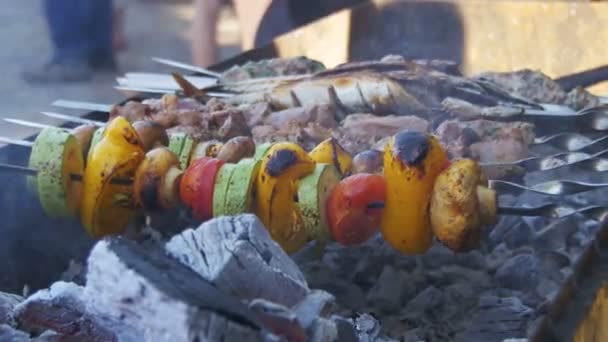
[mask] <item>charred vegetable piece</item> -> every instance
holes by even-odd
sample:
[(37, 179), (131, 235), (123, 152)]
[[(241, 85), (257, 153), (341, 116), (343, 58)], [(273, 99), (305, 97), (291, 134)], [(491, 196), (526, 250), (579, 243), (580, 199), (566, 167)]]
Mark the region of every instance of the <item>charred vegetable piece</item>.
[(331, 164), (336, 168), (342, 177), (346, 176), (350, 172), (352, 161), (352, 157), (339, 143), (335, 138), (330, 138), (325, 140), (315, 147), (309, 154), (309, 155), (315, 162)]
[(385, 179), (382, 175), (372, 174), (357, 174), (344, 179), (334, 188), (329, 197), (326, 204), (330, 229), (333, 239), (343, 245), (354, 245), (362, 243), (369, 239), (374, 233), (378, 232), (382, 217), (384, 203), (386, 199), (387, 186)]
[(200, 221), (205, 221), (213, 217), (213, 205), (214, 191), (216, 179), (220, 169), (224, 163), (222, 160), (207, 157), (196, 160), (187, 168), (182, 177), (180, 183), (180, 197), (185, 206), (190, 209), (193, 219)]
[(164, 127), (157, 123), (153, 121), (147, 120), (140, 120), (133, 123), (133, 127), (137, 132), (141, 141), (145, 151), (149, 151), (158, 146), (167, 146), (169, 143), (169, 138)]
[(77, 216), (81, 201), (82, 185), (80, 181), (72, 181), (71, 174), (80, 175), (84, 172), (84, 164), (81, 147), (76, 137), (65, 130), (60, 128), (45, 128), (39, 134), (33, 146), (29, 161), (29, 167), (38, 170), (37, 176), (28, 178), (30, 185), (37, 190), (39, 200), (45, 213), (51, 217), (60, 217)]
[(112, 182), (114, 178), (126, 179), (133, 178), (139, 165), (144, 158), (144, 151), (136, 131), (124, 117), (116, 117), (106, 127), (102, 138), (91, 150), (88, 156), (87, 167), (84, 172), (83, 183), (83, 191), (81, 213), (81, 222), (91, 236), (98, 238), (108, 235), (121, 234), (136, 214), (133, 196), (133, 185), (128, 183)]
[(146, 153), (144, 160), (139, 166), (135, 175), (134, 184), (135, 201), (138, 206), (142, 207), (149, 212), (167, 210), (174, 208), (178, 202), (178, 189), (179, 182), (182, 172), (179, 168), (179, 162), (176, 156), (167, 148), (163, 147), (159, 147), (151, 150)]
[(262, 159), (267, 153), (271, 147), (272, 147), (273, 143), (263, 143), (256, 146), (255, 151), (253, 158), (256, 159)]
[(91, 125), (82, 125), (75, 128), (72, 133), (78, 141), (80, 145), (82, 150), (83, 160), (86, 160), (91, 144), (92, 139), (94, 134), (97, 129), (97, 126)]
[(448, 162), (447, 153), (434, 136), (418, 132), (405, 131), (397, 134), (391, 138), (385, 147), (384, 156), (384, 175), (388, 184), (387, 196), (381, 226), (383, 235), (386, 241), (396, 249), (404, 253), (413, 254), (423, 253), (430, 247), (432, 240), (432, 233), (429, 216), (429, 208), (432, 191), (436, 178)]
[(223, 145), (222, 143), (216, 140), (210, 140), (212, 141), (201, 142), (197, 143), (195, 147), (193, 148), (192, 153), (190, 158), (191, 162), (198, 159), (206, 157), (210, 157), (215, 158)]
[(375, 150), (367, 150), (359, 153), (353, 158), (352, 165), (352, 174), (365, 173), (382, 173), (383, 167), (383, 156), (381, 151)]
[[(202, 191), (201, 187), (202, 185), (204, 166), (213, 158), (206, 157), (194, 160), (184, 172), (180, 181), (180, 188), (179, 192), (181, 201), (187, 209), (188, 208), (191, 212), (196, 203), (198, 192)], [(203, 219), (195, 217), (198, 221)]]
[(252, 138), (243, 136), (239, 136), (230, 139), (221, 147), (216, 157), (230, 163), (238, 163), (241, 159), (251, 157), (254, 155), (255, 149), (255, 144)]
[(220, 169), (216, 178), (213, 193), (213, 217), (226, 216), (226, 201), (227, 193), (233, 173), (236, 168), (236, 164), (224, 164)]
[(495, 223), (497, 216), (496, 192), (488, 187), (487, 180), (481, 168), (474, 160), (464, 159), (455, 162), (437, 177), (434, 187), (430, 209), (432, 229), (438, 239), (449, 248), (458, 252), (468, 251), (475, 248), (479, 245), (483, 225)]
[(310, 232), (311, 238), (317, 241), (321, 245), (325, 245), (331, 238), (326, 208), (327, 201), (334, 188), (340, 182), (341, 176), (332, 164), (317, 164), (314, 172), (300, 180), (298, 190), (298, 206), (302, 216), (302, 220), (306, 231)]
[[(105, 127), (101, 127), (96, 129), (91, 139), (89, 150), (89, 151), (102, 139), (105, 129)], [(87, 155), (87, 160), (88, 158), (88, 153)]]
[(255, 180), (259, 171), (261, 162), (253, 159), (242, 159), (236, 166), (230, 178), (229, 185), (226, 193), (224, 206), (223, 215), (237, 215), (243, 213), (254, 212), (252, 203), (253, 204), (255, 200), (252, 196), (256, 193), (254, 191)]
[(256, 182), (257, 197), (256, 206), (256, 213), (269, 231), (274, 240), (288, 253), (295, 252), (308, 242), (311, 235), (305, 228), (297, 202), (297, 191), (299, 179), (312, 173), (315, 169), (315, 163), (301, 147), (293, 143), (283, 142), (272, 145), (262, 160), (262, 164)]

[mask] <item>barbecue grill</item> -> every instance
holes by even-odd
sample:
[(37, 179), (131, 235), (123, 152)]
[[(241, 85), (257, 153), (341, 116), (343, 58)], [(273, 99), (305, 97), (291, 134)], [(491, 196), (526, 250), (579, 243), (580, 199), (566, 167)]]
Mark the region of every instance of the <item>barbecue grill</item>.
[[(600, 105), (577, 113), (558, 107), (549, 106), (537, 112), (529, 111), (529, 120), (535, 123), (537, 138), (528, 158), (514, 162), (484, 165), (487, 169), (513, 167), (525, 170), (517, 179), (492, 181), (493, 188), (500, 190), (505, 213), (530, 216), (522, 219), (505, 216), (486, 236), (486, 250), (457, 256), (436, 245), (424, 256), (398, 260), (392, 252), (374, 252), (383, 248), (382, 241), (373, 241), (367, 246), (349, 248), (329, 246), (330, 266), (312, 262), (306, 252), (293, 257), (306, 275), (311, 287), (319, 287), (332, 293), (342, 302), (355, 301), (358, 294), (343, 278), (368, 284), (376, 277), (382, 284), (400, 280), (406, 269), (418, 286), (421, 281), (424, 287), (399, 296), (411, 296), (407, 306), (417, 314), (415, 300), (426, 302), (441, 301), (447, 290), (440, 285), (451, 275), (450, 270), (435, 268), (431, 264), (457, 258), (456, 267), (478, 262), (495, 263), (493, 272), (512, 272), (536, 264), (528, 272), (541, 272), (535, 280), (545, 296), (534, 298), (495, 291), (473, 313), (467, 326), (478, 325), (479, 330), (462, 328), (467, 334), (457, 337), (472, 340), (489, 340), (523, 328), (530, 340), (560, 340), (574, 335), (581, 341), (602, 329), (592, 322), (602, 322), (602, 315), (590, 311), (592, 301), (597, 297), (595, 312), (600, 311), (605, 291), (599, 291), (607, 277), (604, 265), (607, 258), (604, 229), (608, 205), (605, 201), (608, 139), (603, 134), (608, 128), (608, 109)], [(303, 55), (333, 65), (351, 60), (377, 59), (389, 53), (401, 54), (411, 58), (443, 58), (461, 63), (465, 74), (516, 69), (524, 67), (540, 69), (556, 78), (603, 65), (602, 55), (587, 47), (600, 45), (608, 36), (601, 23), (608, 19), (604, 3), (558, 3), (550, 5), (524, 2), (480, 3), (374, 1), (370, 4), (342, 11), (279, 38), (272, 45), (243, 53), (212, 68), (217, 71), (253, 59)], [(50, 220), (43, 212), (34, 194), (26, 189), (25, 178), (3, 173), (0, 177), (0, 185), (4, 190), (0, 196), (3, 221), (0, 257), (4, 261), (0, 289), (18, 293), (25, 284), (35, 289), (45, 288), (65, 270), (69, 260), (84, 260), (94, 243), (74, 220)], [(376, 326), (396, 325), (394, 317), (375, 308), (376, 319), (354, 304), (361, 315), (354, 321), (359, 329), (374, 337)], [(29, 152), (21, 147), (9, 145), (0, 149), (0, 163), (27, 165)], [(97, 246), (95, 256), (112, 252), (138, 261), (138, 248), (130, 249), (127, 244)], [(367, 279), (353, 279), (339, 272), (351, 261), (364, 270), (355, 271), (355, 277), (362, 277), (368, 272)], [(387, 300), (382, 294), (399, 290), (370, 288), (367, 295), (379, 303)], [(102, 110), (93, 110), (81, 117), (105, 122), (108, 114)], [(415, 331), (415, 316), (401, 315), (402, 326)], [(161, 265), (161, 260), (144, 265), (136, 262), (127, 266), (139, 269)], [(515, 282), (508, 274), (495, 275), (499, 282)], [(538, 39), (523, 42), (520, 37), (532, 31)], [(587, 76), (574, 79), (585, 85), (591, 82)], [(150, 94), (145, 92), (128, 100), (141, 100)], [(428, 275), (415, 274), (420, 267), (429, 271)], [(519, 321), (514, 324), (508, 321), (514, 314)], [(246, 322), (254, 319), (240, 312)], [(438, 334), (434, 338), (456, 338)], [(555, 279), (544, 273), (551, 269)], [(438, 332), (451, 329), (438, 326)], [(356, 261), (369, 258), (368, 264)], [(479, 275), (472, 271), (466, 278)], [(441, 308), (430, 307), (446, 315)], [(534, 323), (521, 323), (534, 318)], [(317, 39), (321, 32), (325, 40)]]

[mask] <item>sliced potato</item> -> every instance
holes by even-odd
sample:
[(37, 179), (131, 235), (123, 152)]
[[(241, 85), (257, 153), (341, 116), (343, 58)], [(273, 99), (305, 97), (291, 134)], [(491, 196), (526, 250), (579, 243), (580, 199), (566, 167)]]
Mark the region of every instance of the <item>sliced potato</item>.
[(71, 175), (81, 176), (84, 171), (84, 163), (81, 146), (75, 136), (62, 128), (44, 128), (37, 138), (33, 146), (29, 161), (29, 167), (38, 170), (37, 176), (30, 178), (29, 182), (37, 191), (40, 202), (46, 214), (51, 217), (62, 217), (77, 216), (81, 200), (82, 188), (81, 182), (72, 180)]

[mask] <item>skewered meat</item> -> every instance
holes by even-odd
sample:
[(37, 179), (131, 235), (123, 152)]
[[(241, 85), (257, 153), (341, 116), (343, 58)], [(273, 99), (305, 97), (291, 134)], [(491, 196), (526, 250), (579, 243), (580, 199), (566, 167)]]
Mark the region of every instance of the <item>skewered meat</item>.
[(528, 69), (524, 69), (512, 72), (486, 72), (481, 74), (476, 77), (478, 79), (487, 79), (513, 94), (541, 103), (549, 103), (564, 104), (576, 110), (599, 104), (599, 99), (581, 88), (575, 88), (570, 93), (566, 93), (558, 83), (541, 72)]
[(149, 119), (152, 112), (150, 106), (136, 101), (129, 101), (123, 105), (117, 105), (112, 108), (110, 112), (109, 121), (118, 116), (125, 117), (129, 122), (133, 122), (142, 120)]
[(590, 93), (583, 88), (579, 87), (576, 87), (569, 92), (565, 101), (565, 105), (569, 106), (575, 110), (581, 110), (585, 108), (596, 106), (600, 105), (600, 101), (598, 97)]
[(291, 108), (269, 114), (265, 122), (278, 129), (284, 129), (290, 125), (302, 125), (311, 122), (315, 122), (324, 127), (329, 128), (335, 128), (337, 125), (335, 114), (337, 110), (335, 107), (328, 105), (312, 105), (314, 106), (299, 107)]
[[(520, 122), (498, 122), (486, 120), (461, 121), (453, 120), (447, 120), (437, 128), (436, 133), (447, 148), (450, 156), (454, 158), (463, 157), (477, 157), (481, 161), (512, 161), (527, 157), (527, 146), (534, 141), (533, 125), (528, 123)], [(484, 144), (489, 144), (487, 148), (494, 148), (494, 152), (498, 152), (492, 160), (488, 160), (490, 154), (482, 152)], [(472, 145), (476, 145), (472, 150)]]

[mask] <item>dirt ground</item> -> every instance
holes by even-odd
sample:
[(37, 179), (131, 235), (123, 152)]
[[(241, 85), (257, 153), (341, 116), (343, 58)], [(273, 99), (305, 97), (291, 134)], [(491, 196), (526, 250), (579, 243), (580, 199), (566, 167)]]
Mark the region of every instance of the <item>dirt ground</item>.
[[(0, 117), (13, 117), (45, 123), (54, 124), (59, 123), (36, 113), (45, 110), (65, 112), (65, 109), (52, 108), (48, 104), (59, 98), (80, 100), (104, 103), (115, 102), (126, 97), (112, 87), (116, 84), (115, 77), (124, 71), (158, 71), (169, 70), (151, 61), (150, 56), (169, 58), (186, 62), (190, 62), (190, 26), (193, 15), (192, 5), (187, 1), (158, 1), (130, 0), (126, 12), (126, 23), (127, 49), (118, 55), (120, 69), (117, 73), (96, 75), (92, 81), (82, 83), (32, 86), (21, 80), (20, 73), (24, 68), (44, 62), (50, 54), (50, 47), (45, 20), (43, 16), (40, 1), (19, 1), (0, 7), (0, 21), (2, 25), (0, 32), (0, 41), (2, 45), (0, 52), (0, 73), (3, 79), (0, 83), (0, 98), (2, 102)], [(222, 46), (220, 58), (226, 58), (238, 52), (239, 34), (238, 25), (230, 9), (225, 9), (220, 20), (218, 39)], [(38, 131), (0, 122), (0, 135), (17, 138), (31, 135)]]

